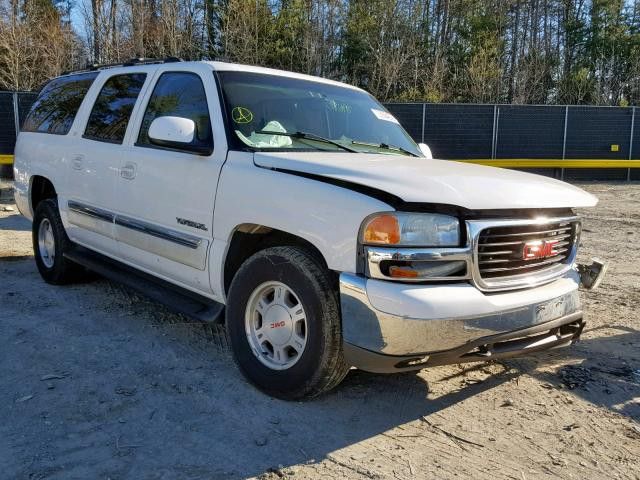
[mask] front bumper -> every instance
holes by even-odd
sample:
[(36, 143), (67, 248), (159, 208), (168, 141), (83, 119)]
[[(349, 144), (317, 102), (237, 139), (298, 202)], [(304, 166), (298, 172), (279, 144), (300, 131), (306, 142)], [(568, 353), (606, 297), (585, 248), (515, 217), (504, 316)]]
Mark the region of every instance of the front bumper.
[(423, 368), (429, 366), (512, 357), (570, 344), (578, 339), (584, 326), (578, 294), (580, 278), (576, 271), (572, 270), (564, 276), (544, 286), (516, 291), (496, 293), (484, 293), (467, 283), (432, 285), (412, 285), (369, 279), (356, 275), (344, 273), (340, 275), (340, 285), (344, 350), (347, 362), (363, 370), (377, 372), (390, 372)]

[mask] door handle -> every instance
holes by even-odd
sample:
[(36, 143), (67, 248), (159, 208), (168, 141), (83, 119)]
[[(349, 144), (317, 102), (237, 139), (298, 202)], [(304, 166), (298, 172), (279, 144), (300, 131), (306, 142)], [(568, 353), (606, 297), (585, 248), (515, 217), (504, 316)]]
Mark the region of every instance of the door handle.
[(136, 174), (136, 164), (132, 162), (127, 162), (120, 170), (120, 176), (125, 179), (129, 180), (133, 180), (135, 178)]
[(83, 155), (74, 155), (71, 161), (72, 167), (75, 170), (81, 170), (83, 169), (83, 165), (84, 157)]

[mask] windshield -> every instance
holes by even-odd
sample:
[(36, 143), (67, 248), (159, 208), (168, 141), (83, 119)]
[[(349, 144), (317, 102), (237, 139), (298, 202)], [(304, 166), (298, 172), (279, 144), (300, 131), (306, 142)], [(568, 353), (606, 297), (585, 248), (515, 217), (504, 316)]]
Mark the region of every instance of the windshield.
[(318, 82), (265, 74), (242, 72), (223, 72), (218, 72), (225, 101), (229, 124), (242, 144), (257, 150), (286, 149), (322, 150), (368, 152), (422, 156), (416, 144), (390, 113), (370, 95), (359, 90)]

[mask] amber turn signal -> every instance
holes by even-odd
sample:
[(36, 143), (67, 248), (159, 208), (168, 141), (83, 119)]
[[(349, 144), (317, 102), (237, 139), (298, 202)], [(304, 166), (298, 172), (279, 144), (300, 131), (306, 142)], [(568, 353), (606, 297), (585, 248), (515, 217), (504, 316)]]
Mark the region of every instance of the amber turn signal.
[(364, 242), (368, 244), (372, 244), (395, 245), (400, 243), (401, 235), (399, 222), (395, 215), (387, 214), (382, 214), (370, 220), (366, 226), (363, 235)]
[(389, 276), (396, 278), (419, 278), (419, 272), (411, 267), (407, 266), (390, 266), (389, 269)]

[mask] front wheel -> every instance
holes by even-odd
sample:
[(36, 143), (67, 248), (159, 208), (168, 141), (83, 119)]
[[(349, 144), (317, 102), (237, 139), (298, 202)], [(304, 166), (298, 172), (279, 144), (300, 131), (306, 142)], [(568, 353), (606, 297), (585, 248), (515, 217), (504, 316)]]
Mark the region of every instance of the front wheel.
[(341, 327), (337, 293), (333, 287), (329, 273), (314, 256), (304, 249), (296, 247), (272, 247), (256, 253), (245, 262), (235, 276), (230, 289), (227, 304), (227, 325), (235, 359), (244, 375), (260, 389), (271, 395), (286, 399), (296, 399), (315, 396), (336, 386), (344, 377), (349, 369), (343, 358)]

